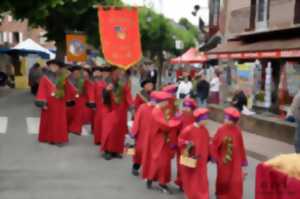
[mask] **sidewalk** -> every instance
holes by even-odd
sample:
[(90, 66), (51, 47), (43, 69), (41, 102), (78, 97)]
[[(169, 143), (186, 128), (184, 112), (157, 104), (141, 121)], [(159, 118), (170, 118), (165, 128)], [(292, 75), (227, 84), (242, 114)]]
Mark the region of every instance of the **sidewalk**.
[[(254, 134), (249, 132), (243, 131), (243, 134), (244, 140), (248, 155), (260, 161), (264, 161), (272, 158), (275, 156), (282, 154), (290, 153), (294, 153), (294, 146), (286, 143)], [(220, 125), (221, 124), (210, 120), (207, 126), (212, 136), (214, 135), (217, 129)]]

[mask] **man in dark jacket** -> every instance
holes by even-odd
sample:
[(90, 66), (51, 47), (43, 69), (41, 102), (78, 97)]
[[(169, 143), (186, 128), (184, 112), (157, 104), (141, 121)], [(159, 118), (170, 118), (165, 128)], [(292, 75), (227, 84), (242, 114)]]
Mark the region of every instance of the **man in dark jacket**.
[(235, 94), (232, 100), (232, 105), (241, 112), (243, 111), (243, 107), (246, 106), (247, 106), (247, 98), (245, 94), (241, 89), (237, 89), (235, 92)]
[(200, 77), (200, 79), (198, 83), (197, 84), (196, 88), (198, 101), (198, 105), (201, 107), (206, 107), (207, 105), (207, 101), (209, 94), (209, 90), (210, 86), (209, 82), (208, 82), (203, 74), (201, 74)]
[(39, 63), (35, 63), (32, 67), (29, 72), (29, 85), (31, 89), (31, 93), (35, 96), (38, 90), (39, 85), (39, 81), (43, 75), (43, 73), (41, 67)]

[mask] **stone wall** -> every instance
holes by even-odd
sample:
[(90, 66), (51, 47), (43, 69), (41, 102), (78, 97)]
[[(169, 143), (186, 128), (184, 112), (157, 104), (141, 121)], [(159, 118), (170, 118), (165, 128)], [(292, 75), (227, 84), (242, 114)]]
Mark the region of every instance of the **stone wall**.
[[(240, 122), (239, 122), (242, 129), (250, 133), (252, 133), (269, 138), (284, 142), (291, 144), (293, 144), (294, 143), (295, 125), (291, 123), (271, 118), (264, 117), (259, 115), (248, 116), (242, 115)], [(218, 122), (223, 122), (224, 115), (223, 111), (223, 107), (215, 105), (211, 105), (209, 106), (210, 112), (210, 119), (211, 119)]]

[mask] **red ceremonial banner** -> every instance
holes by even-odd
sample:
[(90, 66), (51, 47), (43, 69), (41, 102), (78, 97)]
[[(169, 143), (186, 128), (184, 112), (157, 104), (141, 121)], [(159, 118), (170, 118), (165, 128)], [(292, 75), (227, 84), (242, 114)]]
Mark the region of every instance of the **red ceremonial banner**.
[(139, 25), (138, 12), (137, 8), (108, 8), (99, 7), (98, 11), (99, 23), (99, 29), (102, 48), (105, 60), (109, 63), (124, 69), (127, 69), (139, 62), (142, 57), (141, 43), (140, 38)]

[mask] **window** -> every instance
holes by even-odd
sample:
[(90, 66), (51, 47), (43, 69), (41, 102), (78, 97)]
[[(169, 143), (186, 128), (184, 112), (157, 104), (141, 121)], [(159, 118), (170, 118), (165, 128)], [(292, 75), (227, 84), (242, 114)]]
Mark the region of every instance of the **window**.
[(3, 38), (2, 36), (3, 42), (3, 43), (8, 42), (8, 33), (7, 32), (3, 32)]
[(269, 8), (269, 0), (257, 0), (256, 11), (256, 28), (259, 30), (267, 29), (268, 24)]
[(23, 40), (23, 33), (21, 32), (19, 32), (19, 42), (22, 42)]
[(11, 15), (7, 15), (7, 20), (8, 22), (12, 22), (12, 16)]
[(19, 43), (20, 41), (20, 37), (19, 32), (13, 32), (13, 39), (12, 43)]
[(213, 24), (214, 26), (218, 26), (219, 24), (218, 25), (219, 21), (220, 7), (220, 0), (214, 0), (212, 1), (213, 3), (212, 2), (213, 6), (212, 4), (213, 13), (212, 11), (213, 17)]
[(266, 15), (264, 15), (266, 11), (265, 8), (265, 1), (267, 0), (260, 0), (258, 4), (258, 20), (259, 22), (264, 21), (265, 18), (263, 17)]
[(8, 41), (10, 44), (13, 43), (13, 33), (12, 32), (8, 32)]

